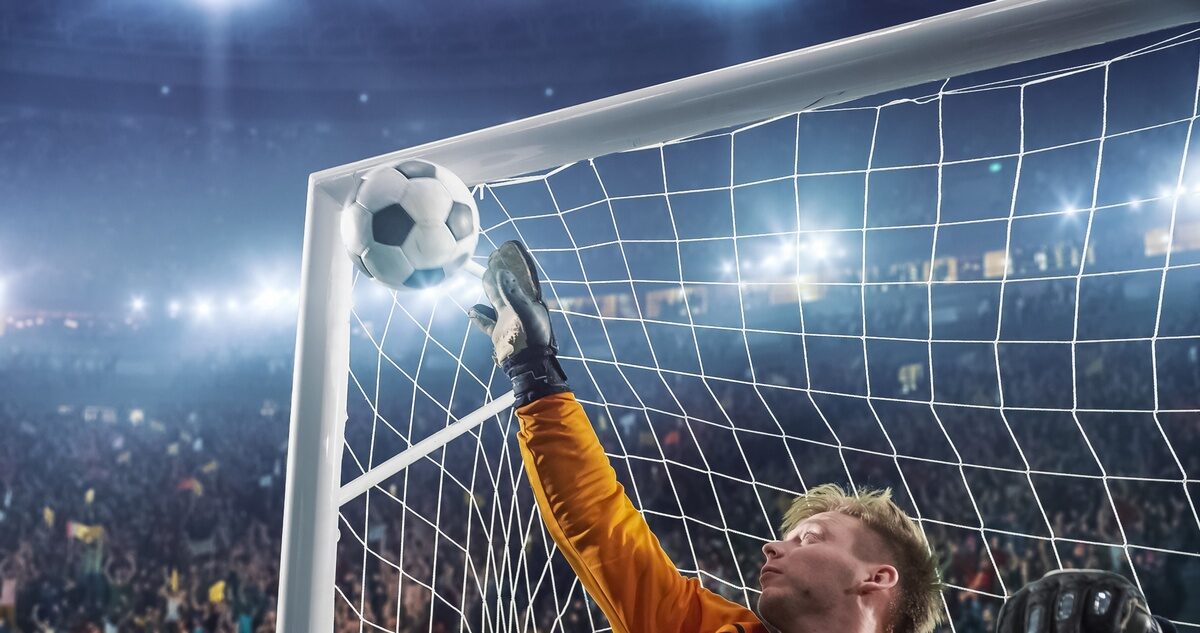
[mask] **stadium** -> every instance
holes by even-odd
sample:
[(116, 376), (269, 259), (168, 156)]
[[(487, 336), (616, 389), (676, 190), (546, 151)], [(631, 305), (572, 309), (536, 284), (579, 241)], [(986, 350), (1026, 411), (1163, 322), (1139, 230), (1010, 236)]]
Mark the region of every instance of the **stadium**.
[[(1185, 632), (1200, 628), (1200, 146), (1193, 143), (1200, 109), (1200, 12), (1184, 3), (1034, 1), (877, 3), (873, 11), (762, 0), (586, 4), (452, 2), (420, 8), (363, 0), (328, 6), (274, 2), (108, 0), (87, 5), (57, 1), (0, 7), (0, 184), (5, 222), (0, 239), (0, 631), (618, 631), (562, 551), (530, 477), (513, 388), (487, 335), (470, 325), (489, 254), (510, 239), (524, 243), (540, 278), (562, 368), (626, 494), (679, 574), (732, 604), (756, 608), (762, 559), (793, 499), (819, 484), (889, 489), (941, 562), (940, 631), (990, 632), (1017, 591), (1056, 569), (1115, 571), (1138, 587), (1150, 611)], [(347, 256), (342, 220), (375, 168), (401, 171), (413, 160), (431, 160), (463, 179), (477, 212), (478, 245), (463, 268), (423, 290), (387, 287)]]

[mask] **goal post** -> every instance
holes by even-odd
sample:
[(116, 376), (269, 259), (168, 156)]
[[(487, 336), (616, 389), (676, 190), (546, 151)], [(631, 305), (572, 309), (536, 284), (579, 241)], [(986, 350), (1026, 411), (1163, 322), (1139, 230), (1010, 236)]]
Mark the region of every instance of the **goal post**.
[[(416, 295), (392, 295), (385, 326), (354, 317), (356, 280), (340, 239), (338, 216), (360, 175), (374, 167), (418, 157), (447, 167), (473, 188), (497, 182), (518, 183), (524, 177), (595, 158), (836, 105), (949, 77), (960, 76), (1200, 21), (1200, 4), (1190, 0), (997, 0), (990, 3), (659, 85), (314, 173), (309, 178), (288, 454), (277, 620), (279, 631), (330, 631), (334, 626), (339, 510), (409, 466), (440, 452), (443, 466), (454, 439), (473, 432), (482, 444), (482, 432), (475, 427), (507, 410), (512, 396), (462, 361), (466, 339), (451, 341), (435, 330), (432, 314), (414, 331), (429, 338), (417, 347), (419, 354), (458, 362), (444, 404), (416, 380), (423, 367), (383, 358), (390, 314), (408, 309), (402, 303)], [(367, 414), (390, 425), (378, 403), (386, 363), (412, 384), (409, 399), (388, 411), (407, 408), (410, 416), (428, 399), (436, 402), (433, 412), (446, 418), (440, 430), (422, 437), (403, 436), (397, 452), (376, 464), (374, 431), (363, 471), (352, 478), (343, 473), (348, 391), (374, 392)], [(532, 552), (529, 517), (522, 515), (521, 528), (504, 536), (521, 542), (484, 555), (482, 575), (532, 575), (521, 560), (551, 556), (551, 552)], [(518, 607), (501, 603), (523, 590), (532, 604), (534, 588), (555, 583), (555, 574), (510, 581), (488, 599), (483, 618), (495, 630), (530, 620)], [(353, 332), (380, 352), (373, 386), (350, 376)], [(476, 404), (462, 410), (459, 377), (483, 385)], [(866, 223), (862, 232), (861, 318), (866, 329)], [(505, 481), (498, 471), (482, 475), (516, 496), (517, 481)], [(378, 556), (364, 518), (363, 557)], [(430, 527), (433, 550), (447, 538), (442, 526)], [(929, 315), (929, 373), (934, 363), (933, 314)], [(926, 253), (930, 268), (920, 277), (931, 281), (937, 261)], [(401, 516), (413, 514), (406, 495), (400, 495)], [(577, 600), (579, 588), (550, 590)], [(437, 589), (422, 585), (436, 609)], [(688, 311), (682, 271), (677, 286)], [(443, 492), (439, 478), (436, 509), (440, 517)], [(1175, 208), (1165, 252), (1169, 263)], [(585, 272), (584, 284), (592, 302), (597, 302)], [(468, 602), (465, 575), (458, 600)], [(560, 618), (570, 609), (551, 600)], [(403, 594), (388, 608), (405, 609)], [(1005, 280), (1011, 256), (1002, 251)], [(726, 526), (726, 540), (742, 536)], [(467, 544), (459, 555), (470, 556), (475, 546)], [(637, 282), (625, 263), (630, 287)], [(813, 384), (805, 379), (805, 389), (812, 398)], [(407, 573), (396, 567), (402, 586)], [(993, 359), (999, 374), (1001, 354)], [(436, 558), (429, 573), (437, 577)]]

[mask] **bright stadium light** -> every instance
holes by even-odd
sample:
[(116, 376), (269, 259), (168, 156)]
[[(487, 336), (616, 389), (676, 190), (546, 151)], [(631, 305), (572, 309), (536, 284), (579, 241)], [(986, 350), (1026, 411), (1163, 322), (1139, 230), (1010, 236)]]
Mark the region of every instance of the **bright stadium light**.
[(211, 318), (213, 309), (211, 303), (207, 300), (201, 299), (196, 302), (194, 306), (194, 312), (197, 317), (203, 319)]
[(269, 310), (274, 308), (285, 294), (283, 291), (273, 288), (264, 288), (259, 291), (253, 302), (254, 308), (261, 310)]
[(130, 307), (134, 313), (142, 313), (145, 311), (146, 305), (144, 298), (140, 296), (134, 296), (131, 301)]
[(814, 257), (819, 260), (823, 260), (827, 258), (829, 254), (828, 247), (824, 240), (814, 238), (809, 241), (809, 248), (813, 254)]
[(178, 317), (182, 310), (182, 304), (177, 300), (171, 300), (168, 305), (168, 316), (173, 319)]

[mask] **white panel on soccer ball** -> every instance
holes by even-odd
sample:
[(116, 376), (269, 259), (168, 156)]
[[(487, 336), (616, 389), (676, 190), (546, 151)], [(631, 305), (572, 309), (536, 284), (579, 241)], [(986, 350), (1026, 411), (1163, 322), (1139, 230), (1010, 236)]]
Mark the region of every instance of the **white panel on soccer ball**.
[(356, 200), (371, 212), (395, 203), (403, 198), (409, 188), (410, 181), (401, 173), (390, 167), (379, 167), (370, 171), (365, 175), (356, 195)]
[(399, 200), (401, 205), (413, 218), (419, 224), (431, 224), (444, 222), (453, 203), (448, 192), (441, 182), (432, 178), (417, 178), (409, 181), (409, 185), (403, 197)]
[(373, 244), (362, 256), (362, 260), (369, 273), (377, 280), (390, 287), (400, 289), (415, 269), (401, 247), (390, 246), (381, 244)]
[(474, 255), (480, 235), (477, 231), (471, 236), (459, 241), (459, 247), (461, 251), (467, 254), (468, 258)]
[(340, 228), (343, 242), (349, 252), (359, 255), (373, 243), (372, 234), (372, 215), (357, 203), (351, 203), (342, 210), (340, 220)]
[(412, 230), (402, 247), (412, 265), (419, 269), (430, 268), (439, 268), (452, 259), (455, 253), (456, 242), (449, 230), (444, 224), (430, 225), (417, 224)]
[(465, 184), (458, 176), (448, 169), (439, 166), (436, 173), (438, 178), (446, 188), (453, 201), (468, 203), (474, 206), (473, 197)]
[(456, 274), (461, 268), (470, 258), (474, 251), (474, 243), (477, 239), (477, 236), (472, 236), (459, 241), (456, 245), (454, 253), (450, 260), (444, 264), (443, 269), (448, 278)]

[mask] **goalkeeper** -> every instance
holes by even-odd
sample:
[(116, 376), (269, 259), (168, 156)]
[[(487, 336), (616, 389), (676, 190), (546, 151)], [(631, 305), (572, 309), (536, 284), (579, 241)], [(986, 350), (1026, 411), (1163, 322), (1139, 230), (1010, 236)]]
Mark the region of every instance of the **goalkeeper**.
[[(574, 399), (556, 355), (557, 347), (531, 255), (519, 242), (506, 242), (490, 256), (483, 281), (491, 306), (475, 305), (469, 316), (493, 341), (495, 359), (512, 380), (521, 427), (518, 438), (524, 463), (546, 527), (585, 587), (618, 633), (745, 633), (805, 631), (851, 633), (928, 633), (940, 620), (943, 613), (936, 562), (919, 528), (891, 500), (889, 491), (863, 491), (850, 496), (834, 485), (817, 486), (795, 500), (783, 519), (782, 539), (765, 544), (758, 615), (701, 587), (696, 579), (681, 576), (621, 487), (580, 404)], [(1140, 595), (1132, 585), (1115, 586), (1109, 576), (1084, 576), (1077, 572), (1059, 572), (1019, 592), (999, 621), (1001, 633), (1149, 633), (1156, 630)], [(1085, 605), (1106, 608), (1103, 614), (1085, 617)]]
[(747, 633), (768, 631), (929, 632), (942, 611), (936, 567), (920, 530), (882, 491), (849, 496), (835, 486), (819, 486), (796, 500), (784, 519), (782, 540), (765, 544), (758, 618), (753, 612), (702, 588), (696, 579), (681, 576), (623, 490), (583, 410), (570, 391), (557, 358), (555, 340), (531, 256), (519, 242), (506, 242), (490, 256), (483, 286), (492, 306), (475, 305), (470, 318), (493, 339), (496, 360), (512, 379), (521, 427), (518, 437), (529, 480), (549, 532), (617, 633)]

